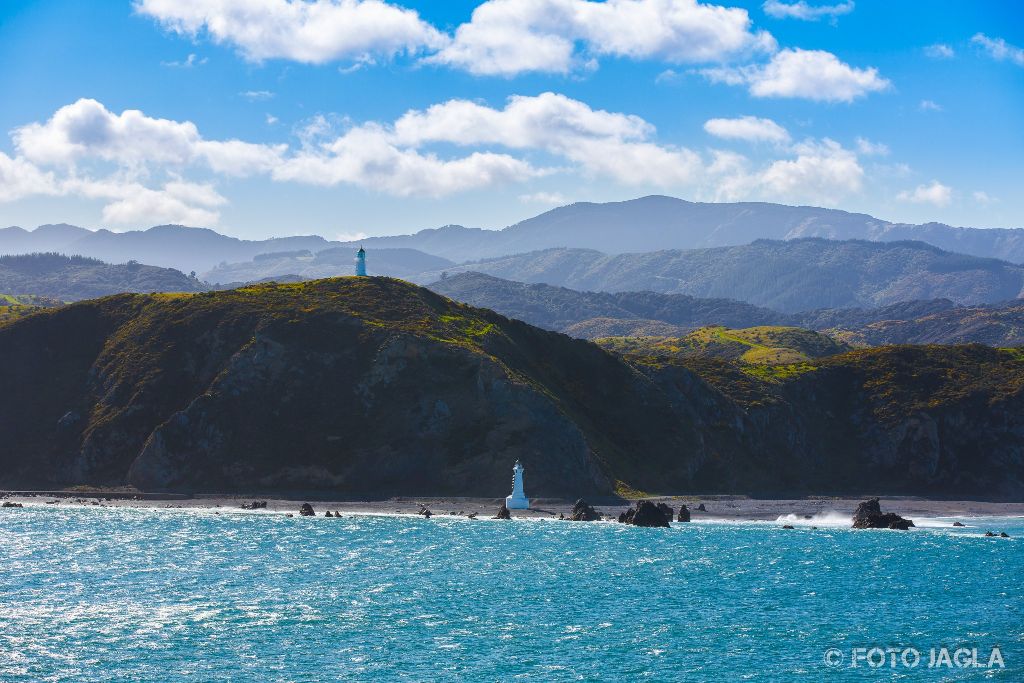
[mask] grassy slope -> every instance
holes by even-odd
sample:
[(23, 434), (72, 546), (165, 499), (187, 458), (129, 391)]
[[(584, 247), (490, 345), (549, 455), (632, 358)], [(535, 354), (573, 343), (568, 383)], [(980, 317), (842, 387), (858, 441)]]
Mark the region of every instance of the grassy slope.
[(615, 337), (595, 340), (599, 345), (618, 353), (656, 358), (676, 356), (695, 356), (719, 358), (753, 366), (775, 366), (805, 363), (812, 359), (841, 353), (852, 348), (821, 333), (791, 327), (765, 326), (737, 329), (714, 326), (702, 328), (680, 338), (648, 337)]

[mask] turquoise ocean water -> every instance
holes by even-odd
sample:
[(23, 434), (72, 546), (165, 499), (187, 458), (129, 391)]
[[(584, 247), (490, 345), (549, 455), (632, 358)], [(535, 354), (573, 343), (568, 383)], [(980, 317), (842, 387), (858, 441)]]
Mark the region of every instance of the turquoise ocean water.
[[(534, 520), (506, 522), (399, 517), (289, 518), (273, 513), (31, 507), (0, 511), (0, 681), (323, 681), (348, 680), (599, 681), (1024, 680), (1024, 519), (965, 520), (969, 528), (927, 527), (906, 533), (825, 527), (784, 530), (776, 523), (692, 523), (661, 529)], [(992, 647), (998, 647), (1004, 668), (980, 668), (964, 653), (950, 665), (940, 658), (942, 649), (977, 648), (979, 665), (988, 665)], [(897, 664), (872, 667), (853, 648), (898, 648)], [(920, 654), (915, 668), (898, 659), (909, 647)], [(986, 529), (1006, 530), (1012, 539), (982, 538)], [(839, 650), (839, 666), (825, 664), (828, 648)], [(939, 650), (940, 662), (930, 668), (930, 649)]]

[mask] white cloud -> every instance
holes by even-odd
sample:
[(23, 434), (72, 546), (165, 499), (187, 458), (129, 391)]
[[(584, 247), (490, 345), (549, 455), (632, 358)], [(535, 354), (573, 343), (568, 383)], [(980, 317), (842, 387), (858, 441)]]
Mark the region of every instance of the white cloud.
[(752, 163), (745, 157), (736, 153), (719, 151), (715, 153), (713, 162), (706, 170), (712, 180), (712, 198), (718, 201), (732, 201), (758, 199), (825, 205), (833, 205), (846, 197), (862, 192), (865, 175), (855, 153), (842, 147), (839, 143), (826, 138), (820, 141), (809, 140), (795, 145), (791, 151), (793, 158), (775, 160), (758, 169), (751, 169)]
[(279, 120), (277, 117), (270, 114), (266, 114), (265, 119), (267, 125), (275, 125)]
[(998, 202), (998, 199), (983, 191), (976, 191), (972, 193), (973, 200), (979, 204), (985, 206)]
[(250, 90), (239, 93), (242, 97), (251, 101), (265, 101), (271, 99), (275, 96), (275, 93), (265, 90)]
[(854, 11), (855, 3), (851, 0), (833, 5), (810, 5), (804, 0), (799, 0), (795, 2), (784, 2), (780, 0), (766, 0), (762, 6), (764, 12), (770, 16), (777, 18), (790, 18), (808, 21), (816, 21), (824, 17), (834, 18)]
[(982, 48), (989, 56), (998, 61), (1009, 61), (1019, 66), (1024, 67), (1024, 49), (1010, 44), (1001, 38), (991, 38), (981, 33), (977, 33), (972, 37), (971, 41)]
[[(220, 177), (261, 175), (275, 182), (294, 182), (326, 187), (348, 185), (388, 195), (438, 197), (476, 189), (520, 183), (555, 173), (604, 178), (624, 186), (674, 189), (726, 199), (762, 199), (827, 204), (861, 190), (864, 173), (855, 153), (828, 139), (789, 145), (787, 131), (771, 120), (752, 117), (710, 120), (705, 126), (713, 134), (732, 139), (772, 141), (777, 157), (756, 165), (740, 154), (715, 150), (708, 158), (690, 149), (658, 141), (653, 125), (638, 116), (592, 108), (583, 102), (550, 91), (536, 96), (512, 96), (502, 108), (463, 100), (449, 100), (424, 109), (408, 111), (393, 122), (373, 121), (358, 123), (336, 116), (316, 116), (295, 132), (292, 144), (267, 145), (235, 140), (212, 140), (202, 137), (194, 124), (150, 117), (132, 109), (116, 115), (94, 100), (82, 100), (58, 109), (49, 120), (14, 129), (16, 156), (0, 155), (0, 202), (35, 195), (75, 196), (104, 201), (103, 220), (125, 226), (166, 222), (215, 225), (227, 200), (213, 183)], [(524, 202), (562, 204), (566, 199), (553, 191), (520, 195)], [(878, 144), (858, 140), (860, 153), (878, 153)]]
[(273, 170), (274, 179), (295, 181), (316, 185), (330, 186), (345, 183), (398, 196), (440, 196), (494, 185), (526, 180), (544, 173), (526, 162), (506, 154), (476, 152), (464, 157), (448, 160), (410, 148), (400, 148), (391, 142), (386, 130), (372, 124), (353, 129), (315, 152), (303, 152), (289, 159)]
[(952, 47), (946, 44), (939, 43), (924, 47), (925, 56), (935, 59), (950, 59), (955, 56), (955, 52)]
[(772, 51), (777, 47), (774, 39), (764, 31), (754, 32), (747, 10), (698, 3), (694, 0), (606, 0), (602, 2), (587, 0), (488, 0), (474, 10), (471, 20), (456, 29), (454, 40), (425, 61), (467, 69), (470, 73), (508, 76), (524, 72), (566, 73), (585, 64), (594, 65), (594, 56), (608, 56), (641, 59), (657, 58), (673, 63), (715, 62), (759, 51)]
[(808, 199), (825, 203), (834, 203), (844, 196), (862, 191), (864, 173), (855, 154), (828, 138), (819, 143), (804, 143), (796, 148), (797, 155), (796, 159), (775, 161), (761, 174), (760, 181), (772, 196)]
[(891, 84), (872, 67), (863, 69), (850, 66), (842, 62), (833, 54), (826, 51), (794, 49), (787, 48), (775, 54), (767, 64), (741, 67), (723, 67), (706, 69), (702, 72), (712, 81), (735, 85), (747, 85), (751, 94), (756, 97), (802, 98), (816, 101), (851, 102), (870, 93), (887, 89)]
[(571, 202), (562, 194), (555, 192), (537, 192), (530, 194), (524, 194), (519, 196), (519, 200), (524, 203), (531, 204), (541, 204), (557, 206), (565, 205)]
[(199, 58), (195, 53), (190, 53), (185, 60), (179, 61), (173, 61), (161, 62), (161, 65), (169, 67), (180, 68), (191, 68), (197, 65), (203, 65), (207, 63), (208, 58)]
[(919, 104), (919, 109), (923, 111), (942, 111), (943, 107), (937, 103), (933, 101), (928, 99), (923, 99)]
[(535, 97), (511, 96), (505, 108), (500, 110), (464, 100), (453, 100), (418, 111), (408, 112), (394, 124), (395, 140), (408, 144), (444, 142), (460, 145), (496, 144), (515, 149), (537, 149), (558, 155), (578, 164), (585, 174), (609, 177), (627, 184), (652, 184), (665, 187), (691, 181), (700, 169), (700, 158), (691, 150), (647, 142), (654, 135), (654, 127), (637, 116), (592, 109), (584, 103), (562, 95), (548, 92)]
[(883, 143), (876, 143), (862, 137), (856, 138), (857, 151), (861, 154), (868, 156), (887, 156), (890, 151), (888, 146)]
[(120, 182), (116, 180), (90, 181), (71, 180), (64, 187), (64, 194), (77, 194), (85, 197), (109, 200), (101, 212), (104, 222), (122, 225), (131, 225), (173, 223), (204, 226), (215, 225), (219, 220), (219, 213), (216, 208), (228, 202), (209, 185), (176, 180), (169, 181), (158, 189), (152, 189), (135, 182)]
[(712, 135), (725, 139), (752, 141), (765, 141), (780, 144), (789, 142), (790, 138), (788, 131), (771, 119), (748, 116), (743, 116), (736, 118), (716, 118), (708, 120), (704, 125), (705, 131)]
[(678, 82), (682, 78), (681, 74), (673, 69), (665, 69), (655, 77), (655, 84), (670, 83)]
[(0, 202), (9, 202), (35, 195), (49, 195), (58, 194), (55, 177), (52, 173), (42, 171), (34, 165), (22, 158), (12, 158), (0, 151)]
[(393, 56), (399, 53), (413, 53), (442, 47), (448, 41), (443, 34), (420, 18), (417, 12), (399, 7), (380, 0), (200, 0), (136, 0), (134, 9), (141, 14), (154, 18), (171, 31), (193, 37), (204, 31), (217, 43), (235, 45), (246, 58), (255, 61), (282, 58), (304, 63), (319, 64), (346, 58), (358, 59), (370, 55)]
[(194, 123), (148, 117), (139, 110), (128, 110), (116, 115), (94, 99), (81, 99), (61, 108), (45, 123), (34, 123), (15, 129), (13, 133), (15, 147), (20, 155), (32, 163), (73, 168), (80, 162), (99, 160), (139, 170), (156, 165), (182, 166), (202, 162), (214, 171), (240, 176), (263, 172), (274, 165), (285, 149), (283, 145), (272, 146), (249, 143), (237, 140), (207, 141), (201, 137)]
[(897, 195), (897, 199), (913, 203), (926, 203), (941, 207), (947, 206), (951, 202), (952, 196), (952, 189), (936, 180), (933, 180), (930, 184), (917, 186), (913, 191), (902, 191)]

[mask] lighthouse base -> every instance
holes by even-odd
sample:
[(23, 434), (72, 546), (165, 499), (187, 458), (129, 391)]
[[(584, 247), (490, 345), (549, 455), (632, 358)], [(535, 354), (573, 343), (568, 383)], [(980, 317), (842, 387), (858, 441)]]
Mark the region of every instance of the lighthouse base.
[(521, 497), (507, 496), (505, 500), (506, 507), (509, 509), (529, 509), (529, 498)]

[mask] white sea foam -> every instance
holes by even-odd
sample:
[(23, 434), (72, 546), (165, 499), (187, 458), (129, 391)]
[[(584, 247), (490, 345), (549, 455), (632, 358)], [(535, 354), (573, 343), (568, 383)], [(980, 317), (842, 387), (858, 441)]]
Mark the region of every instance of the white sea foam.
[(788, 524), (794, 526), (809, 526), (839, 528), (848, 528), (852, 526), (853, 520), (851, 515), (830, 510), (826, 510), (810, 515), (801, 515), (793, 514), (781, 515), (777, 517), (776, 522), (780, 524)]

